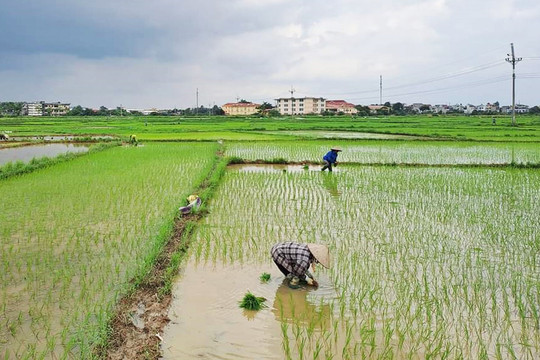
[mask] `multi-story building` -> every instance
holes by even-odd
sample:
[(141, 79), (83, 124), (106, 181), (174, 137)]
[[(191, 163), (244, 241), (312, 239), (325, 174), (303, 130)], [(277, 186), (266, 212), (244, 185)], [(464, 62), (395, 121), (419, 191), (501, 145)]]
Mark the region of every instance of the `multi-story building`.
[(251, 103), (245, 102), (240, 102), (236, 103), (227, 103), (222, 106), (222, 109), (225, 113), (225, 115), (251, 115), (256, 114), (259, 110), (260, 104)]
[(358, 110), (356, 109), (354, 104), (346, 102), (347, 101), (341, 100), (327, 100), (325, 104), (326, 110), (331, 112), (340, 113), (351, 115), (358, 113)]
[(35, 102), (33, 103), (25, 103), (23, 109), (23, 114), (30, 116), (42, 116), (43, 114), (43, 106), (44, 102)]
[(58, 116), (67, 115), (70, 109), (70, 104), (68, 103), (63, 103), (58, 102), (54, 103), (43, 103), (43, 115), (52, 116)]
[(54, 103), (43, 103), (43, 115), (50, 116), (58, 116), (67, 115), (70, 109), (70, 104), (68, 103), (63, 103), (58, 102)]
[(70, 103), (62, 103), (58, 102), (54, 103), (47, 103), (43, 101), (39, 101), (41, 102), (25, 103), (23, 107), (23, 114), (30, 116), (56, 116), (67, 115), (70, 109)]
[(308, 97), (300, 98), (296, 98), (293, 97), (289, 98), (282, 98), (276, 99), (276, 106), (281, 115), (299, 115), (316, 114), (320, 114), (324, 112), (326, 108), (326, 99), (322, 98)]

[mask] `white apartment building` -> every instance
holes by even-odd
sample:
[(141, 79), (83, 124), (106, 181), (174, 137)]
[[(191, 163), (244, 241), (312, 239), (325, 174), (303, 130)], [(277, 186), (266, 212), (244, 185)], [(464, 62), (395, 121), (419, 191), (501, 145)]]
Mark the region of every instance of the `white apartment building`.
[(276, 106), (280, 114), (285, 115), (299, 115), (316, 114), (320, 114), (324, 112), (325, 108), (326, 100), (323, 98), (308, 97), (300, 98), (296, 98), (293, 97), (289, 98), (282, 98), (276, 99)]
[(26, 114), (29, 116), (42, 116), (43, 114), (43, 102), (37, 102), (33, 103), (26, 103), (24, 107), (25, 107), (24, 112)]

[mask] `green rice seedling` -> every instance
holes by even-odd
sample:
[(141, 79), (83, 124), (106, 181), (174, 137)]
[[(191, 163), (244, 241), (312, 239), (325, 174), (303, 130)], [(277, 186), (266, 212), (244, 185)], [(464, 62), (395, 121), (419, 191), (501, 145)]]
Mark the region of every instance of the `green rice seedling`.
[(268, 306), (267, 305), (263, 303), (267, 300), (263, 297), (258, 297), (248, 291), (243, 298), (239, 303), (239, 307), (248, 310), (253, 310), (257, 311)]
[(269, 273), (268, 273), (265, 272), (261, 274), (259, 278), (261, 282), (266, 283), (270, 280), (271, 276)]
[[(53, 353), (60, 357), (89, 357), (93, 344), (89, 343), (103, 338), (88, 335), (105, 326), (114, 303), (132, 287), (130, 280), (144, 276), (167, 239), (179, 205), (200, 178), (211, 168), (216, 148), (215, 144), (147, 144), (143, 147), (129, 148), (116, 147), (100, 152), (95, 152), (34, 172), (0, 181), (0, 195), (7, 210), (0, 213), (0, 269), (10, 276), (0, 277), (0, 296), (7, 324), (14, 324), (12, 336), (8, 327), (0, 327), (0, 338), (9, 340), (3, 346), (10, 357), (25, 358), (24, 349), (35, 347), (36, 355), (45, 352)], [(18, 331), (22, 327), (32, 326), (29, 331)]]

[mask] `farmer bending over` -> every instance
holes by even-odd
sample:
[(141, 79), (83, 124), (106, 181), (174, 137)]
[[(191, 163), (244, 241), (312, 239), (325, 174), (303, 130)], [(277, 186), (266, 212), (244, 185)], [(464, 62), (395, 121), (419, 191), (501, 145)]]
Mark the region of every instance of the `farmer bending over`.
[[(315, 264), (318, 263), (329, 269), (330, 263), (329, 251), (326, 245), (316, 244), (302, 244), (291, 242), (277, 243), (272, 247), (271, 252), (273, 260), (279, 269), (289, 280), (289, 287), (294, 288), (298, 288), (300, 284), (306, 284), (318, 286), (317, 282), (309, 271), (310, 264), (314, 272)], [(311, 282), (306, 281), (306, 276), (310, 278)]]
[(329, 172), (332, 172), (332, 165), (337, 166), (337, 160), (338, 152), (342, 151), (341, 149), (337, 148), (333, 148), (323, 157), (324, 165), (321, 170), (322, 171), (323, 171), (328, 168)]

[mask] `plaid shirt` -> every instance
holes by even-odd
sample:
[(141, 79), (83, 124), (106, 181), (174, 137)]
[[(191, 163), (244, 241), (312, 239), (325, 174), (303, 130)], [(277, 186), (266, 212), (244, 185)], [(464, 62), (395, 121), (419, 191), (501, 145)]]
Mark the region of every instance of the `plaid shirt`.
[(274, 245), (271, 250), (271, 254), (274, 261), (296, 276), (304, 278), (314, 258), (309, 250), (307, 245), (290, 242), (280, 243)]

